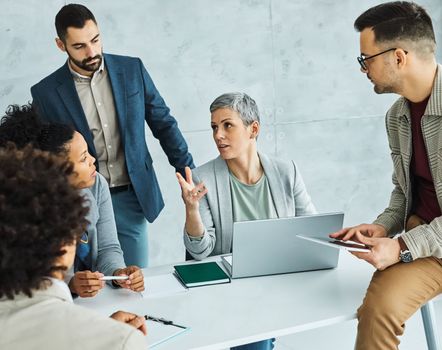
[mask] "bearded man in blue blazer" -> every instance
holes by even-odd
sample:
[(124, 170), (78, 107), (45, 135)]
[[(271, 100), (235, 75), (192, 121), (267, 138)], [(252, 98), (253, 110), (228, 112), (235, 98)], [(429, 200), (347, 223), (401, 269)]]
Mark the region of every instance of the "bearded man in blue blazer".
[(31, 88), (33, 104), (43, 118), (49, 121), (71, 124), (81, 133), (87, 142), (90, 152), (97, 160), (97, 168), (109, 183), (119, 239), (123, 250), (126, 264), (144, 267), (148, 266), (147, 221), (153, 222), (163, 208), (164, 204), (145, 139), (145, 121), (159, 141), (168, 158), (170, 164), (178, 171), (183, 173), (186, 166), (193, 167), (193, 160), (175, 119), (170, 115), (170, 111), (158, 91), (140, 59), (131, 57), (103, 54), (100, 33), (94, 15), (84, 5), (70, 4), (63, 7), (56, 16), (55, 23), (58, 37), (56, 41), (57, 47), (68, 55), (67, 63)]

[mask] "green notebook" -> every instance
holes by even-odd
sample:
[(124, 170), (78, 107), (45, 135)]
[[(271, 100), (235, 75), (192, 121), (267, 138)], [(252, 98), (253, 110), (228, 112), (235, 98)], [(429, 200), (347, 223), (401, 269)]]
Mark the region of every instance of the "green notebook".
[(176, 275), (186, 287), (190, 288), (199, 286), (215, 284), (227, 283), (231, 282), (229, 277), (216, 262), (205, 262), (207, 263), (202, 263), (183, 265), (178, 265), (174, 266)]

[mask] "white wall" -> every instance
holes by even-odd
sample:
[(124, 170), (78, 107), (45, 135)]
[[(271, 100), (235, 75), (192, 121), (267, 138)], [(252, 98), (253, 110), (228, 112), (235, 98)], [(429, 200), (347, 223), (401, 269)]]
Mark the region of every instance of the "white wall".
[[(218, 155), (211, 138), (208, 106), (219, 94), (230, 91), (243, 91), (255, 98), (263, 114), (263, 127), (259, 142), (260, 151), (297, 161), (317, 208), (321, 211), (346, 211), (345, 226), (371, 221), (387, 204), (391, 188), (391, 167), (384, 125), (384, 113), (396, 97), (391, 95), (375, 95), (370, 82), (360, 73), (356, 57), (359, 53), (359, 35), (353, 30), (353, 21), (358, 15), (378, 1), (291, 0), (186, 0), (155, 0), (101, 1), (81, 1), (93, 11), (100, 25), (105, 51), (114, 53), (141, 57), (180, 126), (198, 165)], [(0, 72), (0, 111), (12, 102), (22, 104), (30, 100), (29, 87), (63, 64), (66, 58), (55, 46), (54, 16), (66, 1), (54, 0), (1, 0), (0, 40), (2, 44)], [(151, 266), (183, 260), (184, 252), (181, 235), (184, 217), (184, 211), (174, 173), (156, 140), (149, 134), (148, 141), (167, 206), (155, 223), (149, 226)], [(281, 340), (280, 348), (312, 349), (328, 343), (327, 337), (333, 338), (333, 348), (351, 349), (355, 324), (349, 323), (340, 326)], [(438, 40), (442, 37), (442, 8), (440, 0), (420, 1), (433, 17)], [(415, 328), (411, 322), (408, 349), (422, 348), (423, 333), (417, 319)], [(351, 264), (351, 259), (345, 255), (340, 264)], [(346, 337), (334, 336), (334, 332), (347, 333)], [(441, 60), (440, 48), (437, 56)]]

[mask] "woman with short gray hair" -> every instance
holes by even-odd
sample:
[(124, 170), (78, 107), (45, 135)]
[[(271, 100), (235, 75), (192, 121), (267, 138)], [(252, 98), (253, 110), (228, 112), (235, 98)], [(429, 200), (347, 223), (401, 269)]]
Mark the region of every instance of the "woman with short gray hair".
[(224, 94), (215, 99), (210, 106), (210, 112), (214, 113), (217, 109), (228, 108), (236, 112), (237, 112), (244, 125), (247, 126), (251, 124), (255, 121), (260, 122), (259, 110), (255, 101), (251, 97), (244, 93), (234, 92)]
[(260, 115), (256, 102), (245, 93), (234, 92), (224, 94), (216, 98), (210, 106), (211, 118), (211, 126), (214, 140), (220, 155), (215, 159), (193, 170), (186, 169), (186, 179), (177, 174), (186, 208), (186, 217), (184, 241), (188, 251), (195, 259), (202, 259), (208, 256), (229, 253), (231, 249), (233, 222), (251, 220), (306, 215), (316, 212), (296, 164), (292, 161), (285, 161), (273, 158), (257, 151), (257, 139), (260, 129)]
[[(200, 260), (212, 255), (230, 253), (232, 245), (233, 222), (307, 215), (317, 213), (308, 194), (298, 168), (293, 161), (283, 161), (258, 152), (256, 142), (260, 129), (260, 117), (256, 102), (248, 94), (235, 92), (221, 95), (210, 105), (211, 125), (214, 140), (219, 152), (219, 157), (195, 169), (186, 168), (186, 179), (177, 173), (186, 210), (184, 241), (187, 251), (196, 259)], [(266, 341), (245, 345), (234, 349), (273, 349), (273, 340)]]

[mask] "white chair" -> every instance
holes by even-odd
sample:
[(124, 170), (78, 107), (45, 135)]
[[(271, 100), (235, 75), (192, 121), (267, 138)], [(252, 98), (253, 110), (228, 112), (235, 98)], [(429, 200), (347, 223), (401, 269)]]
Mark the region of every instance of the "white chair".
[(421, 313), (423, 321), (424, 328), (428, 349), (429, 350), (442, 350), (439, 337), (438, 332), (436, 321), (436, 317), (434, 307), (434, 299), (429, 301), (421, 307)]

